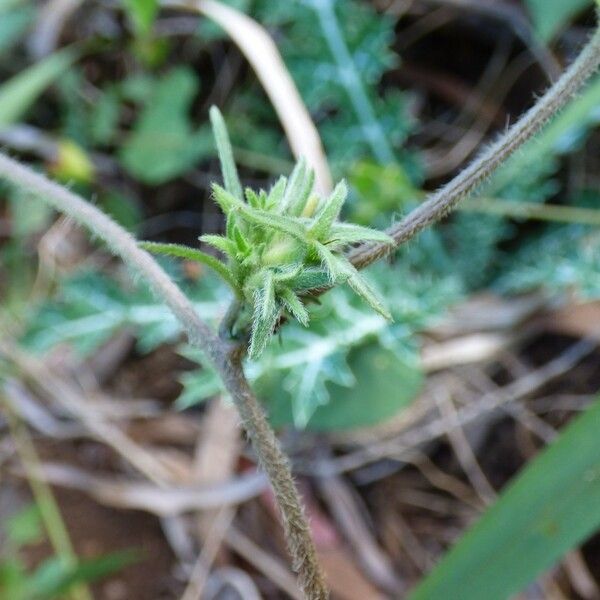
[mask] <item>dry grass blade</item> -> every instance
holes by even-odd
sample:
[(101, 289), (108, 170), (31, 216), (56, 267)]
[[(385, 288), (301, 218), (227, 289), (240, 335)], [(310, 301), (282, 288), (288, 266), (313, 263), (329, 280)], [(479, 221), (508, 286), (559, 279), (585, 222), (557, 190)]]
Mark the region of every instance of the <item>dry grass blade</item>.
[(253, 19), (233, 8), (213, 0), (162, 0), (162, 6), (191, 10), (205, 15), (223, 28), (244, 54), (255, 71), (274, 107), (285, 131), (289, 143), (296, 158), (304, 157), (315, 172), (316, 189), (323, 195), (328, 194), (332, 188), (331, 174), (318, 132), (273, 40), (267, 31)]
[(171, 516), (191, 511), (211, 509), (243, 503), (261, 494), (268, 487), (268, 479), (263, 473), (255, 472), (218, 485), (208, 486), (174, 486), (164, 489), (150, 483), (140, 482), (132, 483), (111, 478), (92, 475), (79, 469), (63, 464), (44, 463), (41, 468), (41, 477), (52, 484), (82, 491), (89, 494), (101, 503), (118, 508), (143, 510), (162, 517)]

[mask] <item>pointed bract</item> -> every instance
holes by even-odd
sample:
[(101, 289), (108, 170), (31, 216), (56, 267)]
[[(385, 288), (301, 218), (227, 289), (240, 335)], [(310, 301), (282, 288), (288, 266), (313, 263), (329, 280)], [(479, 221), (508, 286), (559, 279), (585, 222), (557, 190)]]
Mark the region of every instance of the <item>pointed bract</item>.
[(216, 106), (212, 106), (209, 113), (220, 162), (225, 187), (232, 195), (241, 200), (243, 198), (241, 185), (233, 156), (233, 152), (225, 123), (221, 113)]
[(339, 216), (342, 207), (347, 197), (348, 192), (345, 180), (338, 183), (330, 196), (326, 199), (316, 215), (313, 225), (309, 229), (309, 234), (313, 239), (320, 240), (324, 240), (328, 234), (334, 222)]

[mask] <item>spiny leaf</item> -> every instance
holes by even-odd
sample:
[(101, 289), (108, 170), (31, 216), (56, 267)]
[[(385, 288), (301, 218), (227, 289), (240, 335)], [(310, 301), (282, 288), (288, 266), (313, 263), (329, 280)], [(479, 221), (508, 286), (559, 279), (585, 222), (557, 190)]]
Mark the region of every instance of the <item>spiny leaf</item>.
[(216, 106), (212, 106), (210, 110), (210, 118), (217, 147), (225, 188), (229, 193), (240, 200), (243, 199), (242, 187), (239, 178), (236, 166), (234, 161), (232, 148), (227, 130), (222, 114)]
[(235, 292), (239, 294), (239, 288), (233, 275), (225, 264), (224, 264), (216, 258), (200, 250), (177, 244), (168, 243), (146, 242), (140, 242), (138, 246), (154, 254), (166, 255), (170, 256), (199, 262), (204, 264), (212, 269), (226, 281)]
[(304, 305), (295, 293), (288, 288), (283, 288), (281, 291), (281, 295), (285, 308), (304, 326), (308, 326), (309, 318), (308, 312)]
[(329, 197), (324, 201), (322, 206), (315, 218), (315, 223), (309, 228), (309, 235), (314, 239), (322, 240), (327, 235), (334, 222), (339, 216), (342, 207), (347, 197), (348, 190), (345, 181), (341, 180), (337, 185)]

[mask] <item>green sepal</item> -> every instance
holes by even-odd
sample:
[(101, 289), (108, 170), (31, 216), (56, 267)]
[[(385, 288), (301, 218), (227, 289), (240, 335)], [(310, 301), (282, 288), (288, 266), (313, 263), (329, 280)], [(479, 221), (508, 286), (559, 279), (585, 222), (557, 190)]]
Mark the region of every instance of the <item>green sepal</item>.
[(146, 242), (139, 242), (138, 245), (145, 250), (154, 254), (165, 255), (189, 260), (199, 262), (207, 266), (213, 270), (239, 295), (240, 291), (234, 276), (224, 263), (220, 261), (216, 258), (200, 250), (177, 244), (168, 243)]
[(235, 259), (237, 254), (237, 246), (233, 241), (223, 236), (214, 234), (206, 234), (199, 237), (199, 241), (207, 244), (219, 250), (232, 259)]
[(293, 291), (286, 287), (281, 289), (281, 296), (284, 306), (289, 313), (304, 326), (308, 326), (309, 319), (309, 315), (304, 305), (298, 297)]
[(234, 159), (231, 145), (225, 122), (221, 113), (216, 106), (212, 106), (209, 111), (209, 115), (212, 126), (215, 139), (223, 177), (225, 189), (229, 191), (232, 195), (241, 200), (243, 198), (242, 189)]
[(343, 179), (336, 186), (331, 194), (323, 203), (315, 217), (313, 225), (309, 229), (309, 234), (313, 239), (322, 240), (327, 236), (334, 222), (339, 216), (342, 207), (347, 197), (348, 192), (346, 184)]
[(345, 223), (335, 222), (330, 228), (328, 236), (328, 244), (334, 244), (337, 246), (341, 246), (354, 243), (369, 241), (393, 244), (394, 242), (393, 238), (386, 233), (375, 229), (349, 223)]

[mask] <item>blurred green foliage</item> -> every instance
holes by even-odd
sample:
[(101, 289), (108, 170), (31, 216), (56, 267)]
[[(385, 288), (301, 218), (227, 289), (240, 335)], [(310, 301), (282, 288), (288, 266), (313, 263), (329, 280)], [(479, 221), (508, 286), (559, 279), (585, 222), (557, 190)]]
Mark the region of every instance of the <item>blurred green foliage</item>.
[(2, 534), (5, 538), (0, 554), (0, 597), (7, 600), (48, 600), (65, 598), (72, 589), (80, 583), (98, 580), (119, 571), (126, 566), (138, 560), (136, 553), (130, 551), (108, 554), (97, 558), (79, 561), (74, 564), (68, 564), (60, 557), (52, 556), (43, 560), (34, 568), (27, 568), (23, 555), (26, 547), (40, 543), (44, 538), (42, 519), (37, 506), (31, 504), (13, 515), (5, 522)]

